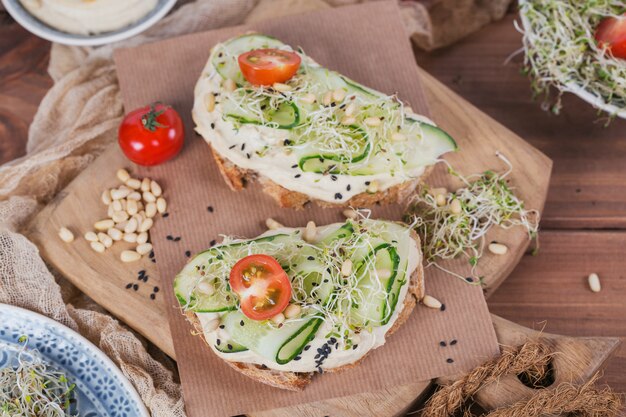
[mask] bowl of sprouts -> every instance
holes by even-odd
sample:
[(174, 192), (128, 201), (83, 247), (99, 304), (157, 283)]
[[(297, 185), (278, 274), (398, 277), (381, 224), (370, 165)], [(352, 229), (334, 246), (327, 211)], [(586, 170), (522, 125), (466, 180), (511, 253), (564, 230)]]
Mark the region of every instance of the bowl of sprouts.
[(557, 114), (562, 109), (561, 97), (566, 92), (575, 94), (611, 118), (615, 117), (626, 118), (626, 3), (622, 0), (519, 0), (521, 26), (515, 21), (516, 27), (523, 35), (524, 67), (523, 71), (531, 78), (533, 92), (536, 97), (543, 97), (543, 108)]
[(55, 321), (27, 310), (0, 303), (0, 417), (80, 417), (84, 416), (149, 417), (147, 411), (133, 387), (111, 360), (90, 342), (75, 332)]

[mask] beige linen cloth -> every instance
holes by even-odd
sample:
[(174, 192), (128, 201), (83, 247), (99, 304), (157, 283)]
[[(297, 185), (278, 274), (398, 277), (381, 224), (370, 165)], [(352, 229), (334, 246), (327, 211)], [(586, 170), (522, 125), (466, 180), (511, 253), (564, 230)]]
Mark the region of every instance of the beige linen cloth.
[[(182, 397), (173, 362), (145, 340), (121, 324), (48, 267), (41, 258), (36, 247), (20, 231), (35, 214), (92, 161), (104, 148), (116, 140), (116, 129), (124, 113), (111, 54), (114, 47), (135, 45), (174, 36), (287, 14), (359, 2), (354, 0), (198, 0), (184, 2), (165, 19), (145, 33), (121, 44), (93, 49), (53, 45), (48, 70), (55, 84), (44, 98), (30, 128), (26, 156), (0, 167), (0, 302), (20, 306), (46, 315), (83, 334), (114, 360), (135, 387), (153, 416), (185, 416)], [(408, 31), (420, 47), (430, 49), (449, 43), (504, 14), (511, 0), (442, 0), (427, 2), (400, 1)]]

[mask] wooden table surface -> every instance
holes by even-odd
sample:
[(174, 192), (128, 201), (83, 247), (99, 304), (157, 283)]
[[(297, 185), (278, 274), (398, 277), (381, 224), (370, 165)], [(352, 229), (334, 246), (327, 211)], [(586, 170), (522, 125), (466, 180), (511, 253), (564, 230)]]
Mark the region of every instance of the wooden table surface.
[[(525, 257), (513, 273), (489, 300), (489, 307), (493, 313), (528, 327), (572, 336), (616, 336), (626, 340), (626, 203), (626, 120), (614, 120), (607, 129), (594, 110), (575, 97), (565, 97), (563, 114), (555, 116), (541, 110), (538, 102), (532, 102), (529, 81), (520, 74), (521, 56), (516, 57), (510, 65), (503, 65), (507, 56), (520, 47), (520, 36), (512, 26), (513, 14), (453, 46), (433, 53), (416, 52), (418, 63), (437, 78), (485, 112), (508, 127), (552, 158), (554, 162), (552, 181), (542, 222), (539, 255)], [(28, 126), (41, 99), (52, 83), (46, 72), (50, 44), (29, 34), (0, 13), (0, 164), (25, 154)], [(626, 392), (626, 342), (608, 363), (603, 380), (620, 392)], [(587, 287), (586, 276), (594, 271), (602, 277), (602, 293), (592, 293)]]

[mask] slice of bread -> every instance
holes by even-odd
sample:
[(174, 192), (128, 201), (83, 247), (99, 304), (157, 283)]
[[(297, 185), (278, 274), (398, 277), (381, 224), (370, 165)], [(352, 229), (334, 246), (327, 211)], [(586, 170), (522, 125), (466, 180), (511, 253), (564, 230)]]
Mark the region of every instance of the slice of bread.
[[(314, 373), (291, 372), (287, 372), (270, 369), (262, 365), (229, 361), (225, 361), (230, 367), (255, 380), (274, 387), (294, 391), (301, 391), (310, 383)], [(408, 291), (402, 305), (396, 308), (400, 308), (399, 315), (393, 325), (390, 327), (385, 335), (386, 338), (395, 332), (407, 320), (417, 303), (424, 297), (425, 291), (424, 275), (423, 266), (421, 261), (422, 257), (420, 240), (417, 234), (413, 230), (410, 237), (416, 241), (419, 253), (420, 261), (413, 272), (410, 278)], [(186, 312), (184, 314), (195, 330), (207, 344), (200, 321), (193, 312)], [(323, 372), (338, 372), (352, 368), (361, 363), (369, 352), (353, 363), (336, 368), (326, 369)]]

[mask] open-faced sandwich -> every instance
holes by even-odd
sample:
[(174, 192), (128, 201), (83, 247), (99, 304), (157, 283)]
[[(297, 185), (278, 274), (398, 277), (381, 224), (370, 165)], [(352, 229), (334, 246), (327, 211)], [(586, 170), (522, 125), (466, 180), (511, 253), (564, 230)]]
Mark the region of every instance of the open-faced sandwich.
[(194, 256), (174, 280), (175, 292), (183, 311), (212, 350), (233, 368), (258, 381), (284, 389), (299, 390), (309, 383), (313, 374), (339, 370), (356, 365), (371, 351), (383, 345), (386, 338), (404, 322), (424, 292), (422, 261), (419, 239), (411, 228), (401, 223), (363, 219), (313, 228), (281, 228), (269, 231), (252, 240), (230, 240)]
[(275, 38), (258, 34), (248, 34), (226, 41), (215, 46), (196, 86), (193, 113), (196, 129), (212, 147), (213, 154), (226, 181), (233, 190), (241, 190), (249, 179), (257, 179), (266, 193), (275, 198), (281, 206), (298, 208), (312, 200), (322, 205), (366, 207), (378, 202), (394, 202), (402, 200), (414, 190), (420, 177), (445, 153), (457, 149), (454, 140), (425, 117), (416, 114), (395, 96), (389, 96), (364, 86), (340, 74), (319, 65), (302, 51), (296, 51)]

